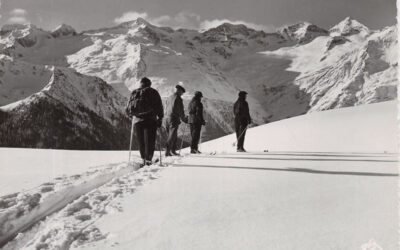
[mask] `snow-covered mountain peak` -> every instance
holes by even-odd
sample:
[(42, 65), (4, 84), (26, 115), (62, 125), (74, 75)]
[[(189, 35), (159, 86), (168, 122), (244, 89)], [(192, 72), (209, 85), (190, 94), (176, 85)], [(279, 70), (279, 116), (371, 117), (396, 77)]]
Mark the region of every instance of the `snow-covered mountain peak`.
[(138, 37), (147, 38), (153, 42), (157, 44), (162, 38), (166, 38), (170, 34), (176, 32), (172, 28), (168, 27), (159, 27), (152, 24), (142, 18), (138, 18), (135, 20), (133, 20), (122, 23), (115, 27), (111, 28), (107, 30), (117, 30), (117, 33), (122, 32), (122, 34), (129, 34), (130, 37)]
[(35, 25), (30, 23), (25, 23), (27, 24), (5, 24), (5, 25), (1, 27), (1, 31), (10, 31), (21, 30), (38, 29)]
[(20, 37), (41, 32), (45, 32), (34, 25), (29, 23), (26, 24), (7, 24), (3, 26), (2, 27), (0, 31), (0, 37), (2, 36), (6, 36), (10, 34), (11, 34), (15, 37)]
[(223, 33), (227, 33), (231, 34), (235, 33), (248, 34), (250, 30), (251, 31), (255, 31), (253, 29), (249, 28), (246, 25), (242, 24), (238, 24), (224, 23), (214, 28), (212, 28), (205, 32), (204, 33), (214, 32)]
[(356, 20), (351, 18), (352, 17), (347, 17), (329, 30), (332, 35), (337, 35), (348, 36), (358, 34), (367, 35), (371, 32), (370, 31), (366, 26)]
[(21, 30), (26, 28), (26, 25), (20, 24), (7, 24), (1, 27), (1, 33), (11, 32), (12, 31), (17, 30)]
[(77, 33), (75, 29), (72, 26), (64, 24), (62, 24), (60, 25), (52, 31), (52, 36), (55, 37), (67, 36), (76, 35)]
[(32, 24), (13, 24), (11, 25), (7, 25), (3, 26), (0, 32), (0, 48), (17, 47), (21, 46), (27, 48), (34, 46), (40, 39), (45, 38), (52, 38), (50, 33), (39, 28)]
[(139, 17), (139, 18), (125, 22), (122, 23), (117, 26), (119, 27), (128, 28), (132, 28), (143, 27), (141, 28), (148, 27), (154, 28), (157, 27), (153, 25), (148, 22), (144, 19)]
[(329, 34), (330, 33), (326, 30), (308, 22), (301, 22), (299, 23), (294, 24), (286, 26), (285, 26), (278, 31), (281, 34), (287, 39), (290, 40), (294, 40), (301, 44), (307, 43), (311, 41), (315, 38), (319, 36), (325, 36)]
[(266, 38), (267, 34), (263, 31), (257, 31), (251, 28), (250, 28), (243, 24), (238, 24), (224, 23), (216, 27), (202, 32), (200, 41), (208, 43), (229, 42), (229, 47), (232, 47), (233, 44), (239, 47), (248, 47), (251, 43), (255, 42), (259, 45), (263, 46), (268, 42)]
[[(82, 32), (76, 35), (54, 37), (52, 33), (27, 25), (3, 28), (6, 32), (0, 35), (0, 53), (9, 56), (3, 60), (0, 56), (0, 105), (6, 105), (41, 91), (50, 82), (47, 93), (56, 98), (63, 107), (72, 110), (78, 106), (109, 122), (114, 121), (109, 113), (102, 112), (108, 104), (99, 105), (98, 95), (120, 101), (111, 105), (122, 116), (126, 98), (142, 76), (148, 76), (162, 97), (168, 97), (178, 82), (183, 82), (187, 91), (185, 100), (190, 98), (194, 91), (202, 91), (205, 97), (205, 113), (208, 123), (204, 134), (207, 139), (217, 137), (232, 131), (232, 113), (230, 107), (236, 99), (238, 90), (246, 90), (253, 120), (258, 124), (279, 120), (312, 111), (343, 107), (394, 99), (396, 94), (397, 72), (397, 31), (395, 26), (372, 32), (368, 35), (336, 36), (311, 23), (305, 22), (289, 25), (274, 33), (266, 33), (241, 25), (226, 23), (203, 32), (155, 26), (141, 18), (111, 27)], [(354, 20), (349, 19), (341, 27), (363, 27)], [(72, 27), (63, 24), (58, 31), (71, 31)], [(45, 65), (55, 65), (55, 71)], [(117, 97), (112, 88), (122, 95)]]

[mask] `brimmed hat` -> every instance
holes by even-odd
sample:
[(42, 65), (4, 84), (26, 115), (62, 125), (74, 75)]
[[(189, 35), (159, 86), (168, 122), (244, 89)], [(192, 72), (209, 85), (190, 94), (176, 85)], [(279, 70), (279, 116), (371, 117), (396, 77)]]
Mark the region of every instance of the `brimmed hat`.
[(246, 91), (241, 91), (237, 94), (240, 96), (244, 96), (248, 94)]
[(180, 85), (176, 85), (175, 87), (177, 90), (181, 90), (184, 94), (186, 92), (184, 88)]

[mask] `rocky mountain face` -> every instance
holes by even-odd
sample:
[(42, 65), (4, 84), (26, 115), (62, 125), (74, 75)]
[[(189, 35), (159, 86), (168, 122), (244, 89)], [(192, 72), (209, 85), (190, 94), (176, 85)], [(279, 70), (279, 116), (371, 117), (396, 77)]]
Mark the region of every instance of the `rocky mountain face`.
[(82, 75), (68, 68), (52, 67), (51, 76), (47, 85), (41, 90), (24, 99), (2, 107), (0, 129), (0, 146), (17, 147), (48, 148), (79, 149), (126, 149), (129, 144), (129, 136), (125, 133), (130, 130), (130, 121), (125, 115), (122, 108), (125, 104), (125, 99), (109, 85), (99, 78)]
[(188, 92), (183, 97), (186, 104), (197, 89), (203, 92), (207, 123), (203, 140), (215, 138), (233, 131), (232, 106), (239, 90), (246, 90), (253, 118), (257, 125), (315, 111), (396, 99), (397, 60), (397, 26), (389, 27), (374, 32), (355, 20), (347, 18), (329, 30), (305, 22), (283, 27), (273, 34), (254, 30), (242, 25), (225, 24), (203, 32), (183, 29), (176, 30), (166, 27), (155, 27), (141, 18), (112, 27), (78, 33), (69, 25), (61, 25), (50, 33), (31, 25), (7, 25), (0, 29), (0, 127), (1, 139), (15, 126), (21, 135), (19, 144), (9, 135), (7, 140), (1, 140), (1, 146), (16, 146), (97, 149), (115, 149), (126, 148), (130, 130), (129, 121), (124, 112), (124, 107), (131, 90), (137, 87), (141, 77), (148, 76), (164, 98), (173, 93), (175, 84), (182, 84)]

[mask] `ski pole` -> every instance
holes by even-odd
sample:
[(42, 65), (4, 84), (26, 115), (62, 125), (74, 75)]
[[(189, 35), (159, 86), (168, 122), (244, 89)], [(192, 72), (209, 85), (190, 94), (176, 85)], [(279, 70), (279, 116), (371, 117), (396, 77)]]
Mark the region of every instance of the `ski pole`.
[(201, 126), (200, 129), (201, 127), (200, 136), (198, 147), (201, 151), (202, 138), (203, 130)]
[(179, 153), (180, 156), (183, 145), (184, 139), (185, 139), (185, 135), (188, 124), (186, 122), (183, 132), (181, 142)]
[(130, 141), (129, 152), (128, 165), (130, 164), (131, 154), (132, 142), (133, 138), (133, 134), (134, 122), (132, 118), (131, 126), (131, 130)]
[(233, 146), (237, 146), (235, 145), (237, 144), (239, 139), (243, 136), (245, 131), (247, 130), (248, 126), (247, 124), (244, 130), (243, 130), (237, 139), (233, 144)]
[(160, 157), (159, 166), (162, 166), (162, 155), (161, 148), (162, 144), (161, 142), (162, 138), (161, 134), (162, 130), (162, 127), (160, 127), (159, 130), (159, 149)]

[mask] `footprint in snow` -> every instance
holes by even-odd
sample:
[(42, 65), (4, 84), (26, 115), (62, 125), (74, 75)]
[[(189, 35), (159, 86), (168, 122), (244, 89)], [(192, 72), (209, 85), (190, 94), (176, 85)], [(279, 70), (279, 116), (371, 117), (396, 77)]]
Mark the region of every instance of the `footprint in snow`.
[(45, 186), (41, 188), (40, 191), (41, 193), (45, 193), (53, 191), (55, 189), (51, 186)]
[(82, 221), (90, 220), (92, 218), (90, 214), (84, 214), (80, 215), (76, 215), (75, 218), (76, 219)]
[(80, 177), (82, 176), (78, 174), (76, 175), (72, 175), (71, 178), (75, 180), (76, 179), (82, 178)]
[(68, 207), (66, 211), (66, 215), (69, 216), (73, 215), (78, 212), (84, 209), (92, 209), (92, 208), (89, 203), (88, 203), (84, 201), (79, 201), (77, 202), (72, 204)]
[(150, 180), (154, 180), (159, 178), (159, 176), (155, 175), (150, 175), (149, 178)]
[(96, 197), (95, 195), (95, 199), (100, 201), (104, 201), (109, 197), (106, 195), (97, 195)]

